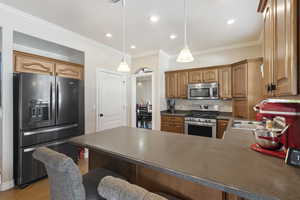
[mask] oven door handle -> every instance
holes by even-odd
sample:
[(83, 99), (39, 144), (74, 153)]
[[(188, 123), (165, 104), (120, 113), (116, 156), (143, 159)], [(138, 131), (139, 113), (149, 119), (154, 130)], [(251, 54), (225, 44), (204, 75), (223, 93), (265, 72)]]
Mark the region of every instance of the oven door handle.
[(195, 125), (209, 127), (213, 127), (217, 125), (210, 123), (208, 123), (202, 124), (198, 122), (185, 122), (186, 125)]

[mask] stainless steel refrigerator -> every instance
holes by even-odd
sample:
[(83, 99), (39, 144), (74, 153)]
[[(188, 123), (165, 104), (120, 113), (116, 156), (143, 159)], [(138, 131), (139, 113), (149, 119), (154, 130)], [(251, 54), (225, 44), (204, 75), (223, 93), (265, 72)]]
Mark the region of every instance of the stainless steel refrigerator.
[(79, 80), (55, 76), (25, 73), (16, 73), (14, 76), (14, 176), (16, 184), (21, 187), (46, 176), (46, 171), (43, 165), (39, 162), (33, 159), (32, 154), (37, 147), (46, 146), (69, 156), (77, 162), (78, 156), (78, 148), (68, 143), (67, 140), (72, 137), (82, 135), (84, 131), (84, 102), (83, 81)]

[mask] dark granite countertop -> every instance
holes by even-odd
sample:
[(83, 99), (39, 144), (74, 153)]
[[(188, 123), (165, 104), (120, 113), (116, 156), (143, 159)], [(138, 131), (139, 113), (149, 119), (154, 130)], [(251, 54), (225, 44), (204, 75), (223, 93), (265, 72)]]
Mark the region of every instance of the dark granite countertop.
[(174, 116), (178, 116), (183, 117), (188, 116), (191, 112), (192, 111), (184, 110), (176, 110), (175, 112), (163, 111), (161, 111), (161, 115)]
[(231, 129), (231, 120), (229, 126), (226, 131), (224, 140), (193, 136), (165, 133), (158, 131), (139, 129), (124, 127), (107, 130), (98, 133), (78, 137), (71, 140), (75, 144), (105, 152), (127, 161), (143, 165), (210, 187), (227, 192), (232, 193), (250, 200), (296, 200), (300, 199), (300, 192), (299, 188), (300, 178), (300, 169), (285, 164), (283, 160), (260, 154), (251, 150), (249, 147), (254, 141), (251, 132), (234, 129)]
[[(161, 111), (161, 115), (174, 116), (184, 117), (189, 115), (193, 111), (187, 110), (177, 110), (173, 113), (166, 111)], [(232, 119), (232, 113), (230, 112), (220, 112), (217, 118), (218, 119), (223, 119), (228, 120)]]
[(232, 116), (232, 112), (220, 112), (218, 116), (217, 115), (217, 119), (220, 119), (229, 120), (233, 118)]

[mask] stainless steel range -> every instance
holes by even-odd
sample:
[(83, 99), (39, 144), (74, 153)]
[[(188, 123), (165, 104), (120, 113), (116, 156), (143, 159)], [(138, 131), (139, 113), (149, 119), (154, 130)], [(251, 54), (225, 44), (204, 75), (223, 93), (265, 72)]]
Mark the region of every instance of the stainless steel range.
[(187, 116), (185, 119), (185, 134), (199, 136), (216, 138), (217, 126), (217, 117), (219, 113), (218, 108), (218, 106), (201, 105), (199, 110), (195, 111), (192, 111), (191, 115)]

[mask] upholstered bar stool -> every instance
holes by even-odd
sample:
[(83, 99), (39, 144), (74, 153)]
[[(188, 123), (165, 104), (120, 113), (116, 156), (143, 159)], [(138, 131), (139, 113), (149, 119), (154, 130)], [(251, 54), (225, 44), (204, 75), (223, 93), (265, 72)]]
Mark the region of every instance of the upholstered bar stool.
[(111, 176), (119, 178), (124, 179), (124, 178), (117, 174), (111, 171), (102, 168), (90, 171), (90, 172), (82, 176), (79, 169), (72, 159), (63, 154), (57, 152), (45, 147), (41, 147), (36, 150), (33, 154), (34, 158), (40, 161), (45, 165), (48, 175), (50, 187), (51, 200), (106, 200), (100, 196), (97, 191), (97, 187), (102, 178), (106, 176)]
[[(98, 194), (97, 188), (100, 182), (104, 177), (109, 176), (120, 178), (125, 180), (125, 178), (111, 171), (101, 168), (93, 170), (82, 176), (79, 169), (72, 159), (63, 154), (57, 152), (45, 147), (40, 147), (33, 153), (33, 157), (37, 160), (41, 161), (45, 165), (48, 175), (50, 187), (51, 200), (106, 200)], [(158, 194), (169, 200), (181, 200), (166, 194), (160, 193)]]

